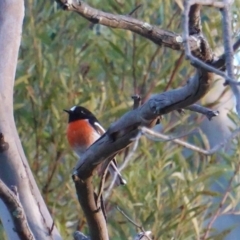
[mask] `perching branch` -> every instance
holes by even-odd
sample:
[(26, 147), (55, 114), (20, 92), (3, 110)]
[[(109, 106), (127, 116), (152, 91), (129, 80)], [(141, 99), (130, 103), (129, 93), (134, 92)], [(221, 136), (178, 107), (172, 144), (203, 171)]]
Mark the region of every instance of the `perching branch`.
[(83, 181), (76, 176), (75, 175), (73, 179), (74, 181), (76, 190), (79, 202), (83, 210), (86, 217), (89, 228), (90, 238), (92, 240), (109, 240), (106, 222), (103, 212), (101, 208), (102, 207), (98, 207), (97, 200), (97, 196), (94, 192), (94, 190), (92, 182), (92, 176), (90, 176), (86, 179)]
[(150, 127), (155, 120), (160, 115), (166, 114), (174, 110), (187, 107), (191, 105), (203, 97), (209, 89), (213, 76), (212, 74), (198, 69), (194, 77), (189, 80), (186, 85), (181, 88), (168, 91), (160, 94), (156, 94), (140, 107), (129, 112), (122, 116), (117, 122), (113, 123), (104, 135), (90, 147), (76, 165), (74, 174), (78, 175), (80, 179), (85, 179), (92, 175), (93, 170), (97, 167), (95, 166), (100, 163), (110, 156), (115, 154), (132, 143), (132, 139), (136, 137), (138, 133), (138, 127), (143, 126)]
[(31, 240), (35, 239), (29, 227), (24, 210), (16, 194), (13, 193), (4, 183), (0, 178), (0, 198), (5, 204), (11, 214), (12, 219), (14, 223), (14, 229), (15, 231), (18, 235), (21, 240)]

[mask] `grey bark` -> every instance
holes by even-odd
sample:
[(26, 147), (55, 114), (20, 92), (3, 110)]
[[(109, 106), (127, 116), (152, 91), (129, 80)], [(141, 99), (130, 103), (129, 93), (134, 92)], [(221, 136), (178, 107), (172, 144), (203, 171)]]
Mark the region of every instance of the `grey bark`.
[[(61, 239), (61, 236), (54, 226), (52, 230), (53, 221), (40, 193), (32, 174), (22, 148), (21, 142), (16, 129), (13, 113), (13, 91), (14, 81), (22, 30), (22, 26), (24, 14), (24, 0), (1, 0), (0, 3), (0, 131), (3, 135), (5, 140), (9, 145), (9, 147), (0, 152), (0, 163), (1, 161), (0, 176), (1, 180), (10, 188), (12, 185), (17, 187), (19, 195), (19, 199), (25, 212), (29, 226), (33, 234), (36, 239)], [(4, 228), (9, 239), (20, 239), (18, 235), (14, 230), (14, 224), (11, 217), (11, 213), (4, 203), (0, 200), (0, 217)]]

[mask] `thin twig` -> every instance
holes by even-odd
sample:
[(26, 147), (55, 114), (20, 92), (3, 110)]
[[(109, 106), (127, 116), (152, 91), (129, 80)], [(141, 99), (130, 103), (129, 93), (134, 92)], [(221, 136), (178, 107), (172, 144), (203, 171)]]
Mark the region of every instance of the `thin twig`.
[(141, 6), (142, 8), (142, 4), (140, 4), (136, 6), (128, 15), (129, 16), (133, 15), (133, 13), (137, 11)]
[(172, 72), (168, 82), (164, 90), (165, 91), (167, 91), (172, 83), (177, 72), (177, 71), (180, 67), (183, 60), (184, 54), (184, 52), (182, 52), (180, 56), (177, 60), (175, 64), (175, 66)]
[(229, 196), (231, 190), (231, 186), (233, 181), (235, 177), (238, 173), (240, 168), (240, 161), (237, 165), (235, 170), (232, 176), (229, 181), (228, 185), (222, 198), (221, 202), (220, 202), (216, 212), (208, 224), (206, 231), (204, 235), (201, 239), (204, 240), (206, 240), (208, 237), (213, 224), (216, 220), (221, 214), (221, 211), (226, 201), (228, 196)]
[[(58, 165), (64, 154), (64, 152), (57, 152), (56, 158), (53, 164), (52, 170), (49, 174), (49, 170), (48, 173), (48, 177), (46, 182), (43, 188), (42, 187), (43, 193), (47, 193), (46, 194), (52, 191), (51, 188), (49, 191), (49, 186), (50, 186), (54, 175), (57, 169)], [(51, 168), (50, 166), (49, 168)]]
[(214, 111), (210, 109), (197, 104), (192, 104), (194, 105), (191, 105), (185, 108), (186, 109), (190, 110), (191, 111), (197, 112), (203, 114), (210, 120), (214, 117), (219, 115), (219, 111)]
[(212, 148), (208, 150), (203, 149), (194, 145), (178, 139), (173, 139), (173, 138), (161, 133), (158, 133), (145, 127), (143, 127), (141, 128), (142, 134), (143, 134), (148, 138), (152, 140), (156, 141), (160, 139), (162, 140), (163, 139), (167, 141), (171, 141), (180, 145), (187, 148), (197, 152), (201, 153), (205, 155), (212, 155), (226, 145), (230, 140), (234, 138), (239, 134), (240, 130), (240, 128), (238, 128), (234, 131), (232, 133), (229, 137), (219, 144), (216, 145)]
[(116, 205), (116, 209), (130, 222), (136, 227), (140, 229), (141, 231), (145, 231), (143, 227), (140, 225), (139, 225), (135, 222), (122, 210), (117, 206)]
[[(132, 149), (129, 153), (125, 159), (125, 160), (121, 167), (119, 167), (119, 172), (121, 173), (122, 170), (127, 166), (133, 155), (137, 149), (139, 141), (140, 138), (142, 134), (141, 133), (140, 131), (134, 140), (133, 138), (132, 141), (136, 141), (135, 142)], [(106, 192), (105, 197), (107, 199), (109, 197), (112, 190), (114, 186), (114, 184), (116, 180), (117, 175), (116, 172), (111, 183)]]
[(106, 178), (108, 172), (109, 166), (111, 162), (110, 160), (106, 167), (102, 175), (101, 180), (99, 186), (97, 197), (97, 207), (100, 208), (101, 206), (101, 197), (104, 190), (104, 186)]
[(151, 240), (151, 239), (148, 235), (150, 234), (146, 234), (150, 231), (145, 231), (143, 227), (144, 226), (139, 225), (135, 222), (122, 210), (117, 206), (116, 205), (116, 209), (130, 222), (136, 227), (140, 229), (144, 234), (144, 237), (145, 235), (147, 239)]

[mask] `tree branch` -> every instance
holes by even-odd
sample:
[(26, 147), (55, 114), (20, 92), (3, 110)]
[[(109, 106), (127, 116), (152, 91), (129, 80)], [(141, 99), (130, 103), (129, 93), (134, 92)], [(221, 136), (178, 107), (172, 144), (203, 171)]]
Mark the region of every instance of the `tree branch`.
[[(10, 188), (12, 185), (17, 187), (19, 195), (19, 200), (26, 215), (30, 230), (36, 239), (44, 239), (48, 240), (53, 238), (57, 240), (61, 239), (61, 237), (55, 226), (51, 230), (53, 221), (41, 195), (31, 171), (24, 153), (22, 147), (17, 131), (13, 114), (13, 89), (19, 49), (22, 32), (22, 26), (24, 15), (24, 0), (9, 0), (7, 1), (0, 1), (0, 85), (0, 131), (4, 136), (4, 140), (9, 146), (9, 148), (4, 148), (4, 151), (0, 151), (1, 166), (0, 171), (1, 180)], [(20, 239), (18, 235), (14, 230), (14, 223), (11, 219), (11, 215), (2, 200), (0, 202), (0, 218), (8, 238), (16, 240)]]
[(232, 25), (229, 0), (224, 0), (225, 5), (221, 12), (222, 12), (222, 18), (223, 32), (224, 48), (226, 63), (226, 68), (228, 76), (231, 81), (227, 81), (229, 79), (225, 78), (226, 80), (230, 86), (234, 95), (236, 99), (236, 108), (239, 118), (240, 116), (240, 90), (238, 86), (236, 84), (232, 83), (232, 81), (236, 82), (234, 80), (233, 59), (232, 39), (231, 34), (232, 34), (231, 23)]
[(205, 107), (201, 106), (197, 104), (192, 104), (194, 105), (191, 105), (185, 108), (185, 109), (196, 112), (200, 113), (204, 115), (210, 120), (214, 117), (219, 115), (219, 111), (214, 111)]
[[(182, 35), (174, 33), (169, 31), (163, 30), (156, 26), (154, 26), (146, 22), (139, 20), (128, 15), (118, 15), (104, 12), (100, 10), (93, 8), (83, 1), (79, 0), (56, 0), (65, 10), (72, 11), (76, 12), (89, 21), (95, 24), (99, 24), (113, 28), (126, 29), (138, 34), (150, 40), (156, 44), (161, 46), (162, 45), (170, 48), (176, 50), (184, 50)], [(191, 51), (197, 52), (200, 57), (201, 53), (199, 50), (199, 41), (193, 37), (189, 37), (189, 44), (191, 47)]]
[(209, 156), (207, 155), (212, 155), (221, 149), (231, 140), (238, 136), (240, 131), (240, 128), (237, 129), (233, 131), (231, 135), (226, 139), (224, 140), (219, 144), (208, 150), (203, 149), (187, 142), (183, 141), (179, 139), (176, 139), (172, 137), (161, 133), (155, 132), (152, 130), (145, 127), (142, 127), (141, 130), (144, 135), (150, 139), (155, 141), (160, 140), (171, 141), (184, 147), (203, 154)]
[(132, 139), (136, 137), (138, 133), (138, 127), (143, 126), (150, 127), (155, 120), (160, 115), (166, 114), (172, 111), (180, 108), (184, 108), (194, 103), (204, 96), (208, 90), (209, 90), (213, 75), (205, 71), (198, 70), (193, 78), (189, 79), (186, 85), (181, 88), (155, 95), (139, 108), (130, 111), (121, 117), (117, 122), (113, 123), (104, 135), (89, 148), (75, 166), (74, 174), (78, 175), (79, 178), (83, 180), (91, 176), (93, 171), (99, 163), (100, 163), (110, 156), (115, 154), (132, 143)]
[(18, 235), (21, 240), (31, 240), (35, 239), (29, 227), (24, 210), (16, 195), (7, 187), (1, 179), (0, 180), (0, 197), (5, 204), (11, 214), (12, 219), (14, 223), (14, 229), (15, 231)]
[(94, 192), (92, 181), (92, 177), (91, 176), (86, 179), (83, 181), (77, 177), (75, 176), (73, 179), (74, 181), (77, 194), (79, 202), (83, 210), (86, 217), (89, 228), (90, 238), (92, 240), (108, 240), (109, 238), (105, 219), (101, 208), (97, 206), (97, 196)]

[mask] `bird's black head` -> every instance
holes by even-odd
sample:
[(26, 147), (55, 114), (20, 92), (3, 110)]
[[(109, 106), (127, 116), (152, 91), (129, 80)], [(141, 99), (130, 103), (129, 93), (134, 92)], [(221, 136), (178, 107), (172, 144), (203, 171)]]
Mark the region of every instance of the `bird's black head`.
[(69, 114), (69, 121), (68, 121), (69, 123), (75, 121), (83, 119), (87, 119), (92, 121), (94, 122), (98, 122), (98, 121), (94, 115), (87, 109), (81, 106), (74, 106), (69, 110), (63, 110)]

